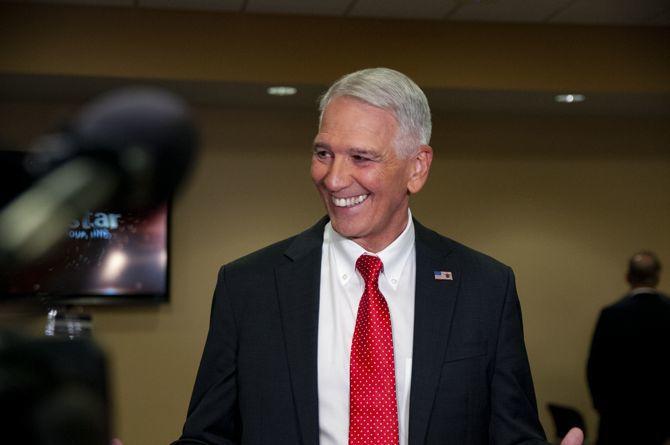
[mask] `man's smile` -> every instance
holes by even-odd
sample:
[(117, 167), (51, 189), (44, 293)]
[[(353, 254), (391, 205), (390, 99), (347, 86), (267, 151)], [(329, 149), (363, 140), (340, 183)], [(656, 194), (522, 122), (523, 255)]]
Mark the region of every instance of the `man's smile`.
[(360, 204), (368, 198), (369, 194), (364, 194), (356, 196), (345, 198), (339, 198), (331, 195), (331, 202), (337, 207), (352, 207)]

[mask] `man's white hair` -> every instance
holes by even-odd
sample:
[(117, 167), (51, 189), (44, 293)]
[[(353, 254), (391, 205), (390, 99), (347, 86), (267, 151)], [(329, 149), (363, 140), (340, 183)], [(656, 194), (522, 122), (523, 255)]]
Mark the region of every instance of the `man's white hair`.
[(397, 154), (402, 157), (408, 157), (416, 153), (420, 145), (429, 144), (432, 127), (430, 110), (426, 96), (417, 84), (404, 74), (388, 68), (369, 68), (347, 74), (335, 82), (320, 99), (319, 107), (320, 115), (320, 124), (325, 108), (336, 97), (347, 96), (360, 100), (370, 105), (393, 112), (399, 127), (395, 143)]

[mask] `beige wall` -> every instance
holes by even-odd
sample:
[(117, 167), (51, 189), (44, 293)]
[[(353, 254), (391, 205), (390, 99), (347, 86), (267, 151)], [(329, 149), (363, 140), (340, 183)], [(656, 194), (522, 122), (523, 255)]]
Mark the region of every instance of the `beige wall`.
[[(549, 400), (574, 405), (586, 413), (592, 433), (595, 425), (583, 374), (590, 335), (599, 309), (625, 292), (623, 277), (626, 258), (639, 247), (653, 248), (670, 265), (670, 125), (667, 119), (580, 118), (492, 115), (442, 115), (435, 117), (435, 161), (430, 182), (413, 203), (413, 212), (423, 223), (506, 262), (515, 269), (523, 308), (527, 341), (543, 423), (551, 431), (544, 404)], [(646, 92), (670, 92), (669, 28), (459, 24), (433, 22), (264, 16), (1, 3), (0, 8), (0, 74), (65, 75), (197, 81), (328, 83), (341, 74), (363, 66), (386, 65), (408, 72), (424, 87), (487, 90), (527, 91)], [(156, 308), (120, 308), (95, 310), (95, 334), (111, 356), (117, 431), (127, 445), (165, 444), (179, 434), (206, 331), (211, 294), (219, 265), (310, 225), (323, 211), (308, 178), (309, 150), (316, 120), (313, 111), (198, 109), (205, 147), (194, 176), (175, 203), (172, 230), (172, 303)], [(0, 135), (24, 144), (75, 107), (67, 104), (8, 103), (0, 101)], [(667, 275), (661, 286), (670, 291)]]
[(573, 26), (562, 25), (459, 23), (438, 21), (321, 18), (300, 16), (273, 16), (138, 9), (32, 5), (28, 3), (0, 3), (0, 73), (57, 74), (151, 79), (206, 80), (237, 82), (287, 82), (307, 84), (328, 84), (342, 74), (365, 67), (386, 66), (402, 70), (426, 88), (461, 88), (515, 90), (573, 90), (609, 92), (670, 92), (670, 62), (666, 49), (670, 46), (670, 27)]
[[(551, 435), (552, 428), (544, 406), (548, 400), (573, 405), (586, 413), (591, 431), (596, 427), (583, 374), (592, 329), (600, 306), (610, 303), (625, 291), (623, 276), (627, 256), (640, 247), (653, 248), (670, 264), (670, 150), (670, 131), (666, 121), (595, 118), (564, 118), (440, 115), (435, 117), (435, 161), (429, 183), (412, 205), (415, 216), (430, 227), (510, 264), (515, 270), (524, 314), (527, 342), (543, 423)], [(111, 357), (117, 432), (127, 445), (164, 444), (179, 435), (207, 328), (211, 295), (219, 265), (309, 226), (322, 214), (321, 204), (308, 179), (309, 149), (316, 119), (313, 112), (209, 109), (197, 110), (204, 138), (204, 151), (192, 179), (175, 204), (172, 224), (172, 302), (157, 308), (123, 308), (95, 310), (95, 334)], [(14, 103), (0, 105), (0, 134), (24, 142), (72, 107), (63, 105)], [(667, 274), (660, 287), (670, 290)]]

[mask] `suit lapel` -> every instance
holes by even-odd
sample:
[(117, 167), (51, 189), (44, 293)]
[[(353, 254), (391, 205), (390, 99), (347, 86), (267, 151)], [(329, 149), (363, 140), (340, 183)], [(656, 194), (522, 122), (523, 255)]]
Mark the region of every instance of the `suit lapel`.
[[(443, 238), (414, 221), (416, 233), (416, 273), (415, 312), (412, 367), (410, 398), (409, 445), (416, 445), (425, 443), (425, 438), (448, 341), (452, 317), (461, 280), (459, 267), (453, 255), (449, 255), (450, 246)], [(452, 272), (453, 280), (435, 280), (434, 271)]]
[(277, 290), (288, 364), (295, 406), (303, 444), (317, 444), (319, 440), (318, 417), (317, 351), (318, 339), (318, 323), (321, 253), (323, 230), (327, 219), (323, 219), (309, 230), (299, 235), (284, 254), (291, 261), (275, 269)]

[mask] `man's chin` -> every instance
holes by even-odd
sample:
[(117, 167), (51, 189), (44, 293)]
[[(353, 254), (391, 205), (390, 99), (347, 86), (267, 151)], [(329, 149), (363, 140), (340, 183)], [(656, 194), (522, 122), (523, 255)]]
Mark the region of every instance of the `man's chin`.
[(344, 237), (349, 239), (354, 240), (362, 236), (362, 230), (354, 225), (341, 222), (331, 217), (331, 221), (333, 229), (340, 235)]

